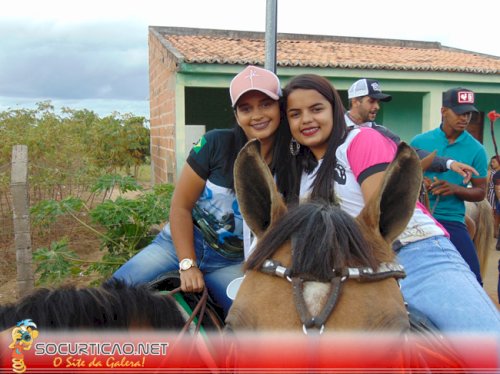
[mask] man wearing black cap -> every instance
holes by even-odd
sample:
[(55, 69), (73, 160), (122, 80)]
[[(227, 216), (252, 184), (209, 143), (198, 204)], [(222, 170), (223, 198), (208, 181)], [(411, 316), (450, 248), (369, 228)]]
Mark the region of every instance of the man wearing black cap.
[[(349, 89), (348, 94), (350, 110), (345, 115), (346, 123), (348, 127), (371, 127), (398, 144), (401, 142), (400, 137), (392, 132), (387, 128), (375, 122), (377, 114), (380, 109), (380, 102), (388, 102), (392, 100), (392, 96), (387, 94), (382, 93), (379, 82), (375, 80), (363, 78), (353, 83)], [(444, 172), (451, 170), (457, 173), (463, 177), (465, 182), (468, 182), (472, 174), (477, 174), (476, 170), (467, 164), (461, 163), (447, 157), (442, 157), (436, 156), (428, 170), (439, 172)], [(421, 149), (415, 149), (420, 158), (428, 156), (431, 152)]]
[(479, 175), (472, 178), (470, 182), (473, 187), (469, 188), (456, 174), (448, 172), (439, 174), (427, 171), (423, 175), (429, 179), (428, 190), (431, 210), (434, 216), (447, 230), (453, 243), (467, 262), (481, 284), (482, 284), (477, 253), (473, 243), (468, 233), (465, 223), (465, 206), (464, 201), (480, 201), (484, 199), (486, 194), (487, 160), (486, 152), (482, 144), (473, 137), (466, 129), (473, 114), (479, 112), (474, 105), (475, 99), (474, 91), (463, 88), (455, 88), (444, 92), (441, 111), (442, 123), (438, 128), (416, 136), (411, 142), (412, 146), (432, 151), (437, 150), (438, 155), (451, 157), (462, 162), (470, 164), (478, 171)]

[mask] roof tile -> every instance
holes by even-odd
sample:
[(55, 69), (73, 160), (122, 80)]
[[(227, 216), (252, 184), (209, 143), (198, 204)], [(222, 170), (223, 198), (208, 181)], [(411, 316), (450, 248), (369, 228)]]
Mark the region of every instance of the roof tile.
[[(280, 41), (278, 34), (277, 49), (277, 66), (312, 67), (321, 67), (355, 69), (368, 69), (414, 71), (460, 72), (487, 74), (500, 74), (500, 58), (467, 51), (444, 47), (437, 43), (430, 43), (420, 42), (421, 46), (405, 46), (403, 41), (398, 46), (398, 41), (383, 39), (370, 39), (371, 43), (361, 42), (338, 42), (332, 36), (332, 42), (323, 36), (318, 41), (311, 35), (309, 40), (303, 36), (299, 39), (288, 38)], [(233, 64), (256, 64), (263, 65), (265, 58), (265, 44), (263, 39), (240, 38), (204, 35), (179, 35), (163, 33), (163, 37), (182, 55), (185, 62), (190, 63)]]

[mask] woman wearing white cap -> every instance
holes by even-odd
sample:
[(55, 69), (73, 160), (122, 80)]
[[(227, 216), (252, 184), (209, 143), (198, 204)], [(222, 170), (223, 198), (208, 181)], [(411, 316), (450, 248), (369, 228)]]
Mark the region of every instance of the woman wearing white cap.
[(243, 221), (234, 192), (233, 173), (233, 165), (238, 152), (248, 139), (258, 138), (261, 142), (261, 153), (271, 167), (275, 162), (272, 151), (280, 121), (280, 108), (278, 100), (281, 95), (280, 83), (278, 77), (270, 71), (254, 66), (249, 66), (234, 77), (230, 85), (230, 96), (237, 124), (231, 129), (220, 129), (207, 132), (191, 150), (177, 183), (171, 203), (170, 220), (153, 242), (126, 263), (112, 277), (133, 284), (151, 282), (167, 272), (179, 269), (182, 290), (186, 292), (201, 292), (206, 285), (213, 299), (227, 312), (233, 301), (226, 294), (227, 285), (234, 279), (242, 276), (240, 266), (243, 260)]

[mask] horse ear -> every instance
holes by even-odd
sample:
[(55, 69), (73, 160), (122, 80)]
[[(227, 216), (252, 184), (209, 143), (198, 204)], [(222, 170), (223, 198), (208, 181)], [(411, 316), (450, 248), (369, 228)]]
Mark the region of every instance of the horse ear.
[(359, 216), (368, 226), (374, 227), (378, 224), (378, 228), (381, 234), (387, 242), (392, 243), (405, 229), (414, 212), (419, 193), (422, 183), (422, 170), (419, 158), (416, 153), (408, 144), (401, 142), (398, 148), (395, 158), (388, 167), (379, 192), (369, 201)]
[(236, 194), (242, 216), (254, 234), (258, 237), (262, 235), (272, 222), (274, 222), (286, 212), (286, 207), (281, 196), (278, 191), (273, 177), (268, 166), (262, 157), (260, 151), (260, 142), (256, 139), (248, 142), (240, 151), (235, 162), (234, 169), (234, 182)]

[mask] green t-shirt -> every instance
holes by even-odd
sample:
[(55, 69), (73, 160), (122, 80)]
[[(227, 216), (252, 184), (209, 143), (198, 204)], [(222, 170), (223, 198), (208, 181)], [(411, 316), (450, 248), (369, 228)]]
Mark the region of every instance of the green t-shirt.
[[(411, 142), (413, 147), (427, 150), (431, 152), (437, 149), (437, 155), (447, 157), (474, 167), (479, 172), (478, 176), (473, 175), (473, 178), (486, 178), (488, 161), (484, 146), (479, 142), (469, 133), (465, 131), (458, 137), (454, 143), (450, 144), (441, 128), (442, 124), (440, 127), (422, 134), (415, 136)], [(465, 222), (465, 206), (464, 201), (454, 195), (448, 196), (436, 196), (429, 193), (430, 208), (434, 216), (437, 220)], [(455, 172), (450, 170), (441, 173), (425, 171), (424, 175), (432, 180), (434, 177), (465, 187), (462, 176)]]

